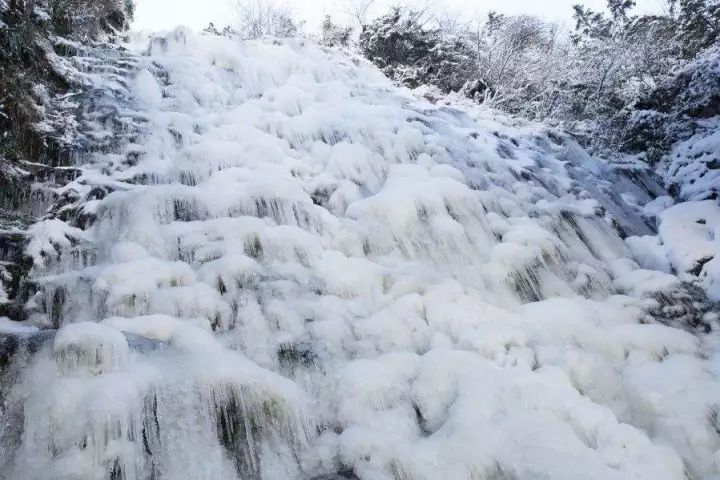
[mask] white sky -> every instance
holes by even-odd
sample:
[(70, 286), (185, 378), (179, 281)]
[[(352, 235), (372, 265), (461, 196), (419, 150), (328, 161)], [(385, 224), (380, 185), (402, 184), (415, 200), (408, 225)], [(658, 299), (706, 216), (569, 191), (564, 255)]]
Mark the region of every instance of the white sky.
[[(211, 21), (220, 26), (234, 23), (235, 14), (232, 7), (236, 0), (136, 0), (137, 5), (134, 29), (166, 30), (182, 25), (201, 30)], [(470, 17), (484, 15), (491, 10), (509, 14), (526, 13), (542, 16), (549, 19), (570, 20), (572, 13), (572, 4), (579, 3), (595, 9), (603, 9), (606, 0), (434, 0), (435, 4), (445, 6), (447, 10), (459, 12)], [(336, 19), (345, 21), (343, 6), (347, 0), (279, 0), (305, 20), (308, 30), (315, 30), (325, 14), (332, 14)], [(637, 0), (638, 11), (658, 11), (662, 9), (663, 0)], [(376, 0), (376, 9), (382, 11), (392, 4), (417, 4), (418, 0)]]

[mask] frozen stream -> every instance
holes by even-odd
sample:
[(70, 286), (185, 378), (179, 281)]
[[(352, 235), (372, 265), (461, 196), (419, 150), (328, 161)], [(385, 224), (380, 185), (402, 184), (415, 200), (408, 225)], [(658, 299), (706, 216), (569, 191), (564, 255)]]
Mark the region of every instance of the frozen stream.
[[(100, 147), (81, 164), (82, 174), (59, 191), (66, 202), (33, 228), (27, 251), (35, 260), (31, 275), (39, 289), (26, 305), (28, 319), (15, 327), (14, 353), (1, 382), (0, 477), (4, 480), (267, 480), (304, 479), (419, 480), (676, 480), (720, 478), (720, 350), (714, 330), (717, 322), (703, 297), (670, 273), (641, 268), (621, 236), (652, 234), (652, 226), (613, 189), (634, 184), (610, 176), (570, 138), (533, 125), (513, 126), (489, 112), (434, 105), (394, 86), (366, 61), (300, 41), (246, 43), (179, 30), (134, 48), (133, 63), (106, 87), (118, 92), (112, 112), (87, 123)], [(648, 201), (651, 188), (641, 182), (633, 194), (638, 201)]]

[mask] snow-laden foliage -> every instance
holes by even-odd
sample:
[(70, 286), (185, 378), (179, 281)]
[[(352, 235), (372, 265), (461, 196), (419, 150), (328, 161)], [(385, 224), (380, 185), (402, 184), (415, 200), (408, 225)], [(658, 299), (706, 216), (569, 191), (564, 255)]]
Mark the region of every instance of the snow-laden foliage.
[(359, 39), (359, 46), (364, 56), (380, 67), (387, 76), (410, 87), (415, 87), (425, 84), (434, 85), (446, 92), (459, 90), (468, 79), (468, 71), (472, 70), (472, 51), (466, 43), (459, 38), (454, 38), (439, 29), (428, 27), (429, 21), (424, 11), (407, 10), (400, 7), (394, 7), (385, 15), (378, 18), (364, 28)]
[(352, 27), (344, 27), (334, 23), (330, 15), (326, 15), (323, 19), (320, 28), (320, 33), (319, 42), (323, 45), (332, 47), (341, 46), (347, 47), (349, 44), (351, 39), (352, 31)]
[(628, 137), (635, 135), (641, 145), (649, 145), (659, 150), (667, 150), (668, 154), (664, 156), (658, 168), (671, 192), (680, 200), (700, 200), (717, 198), (720, 187), (717, 178), (720, 173), (720, 48), (716, 47), (708, 51), (658, 88), (655, 96), (649, 98), (634, 115)]
[[(7, 368), (1, 381), (0, 479), (359, 479), (366, 480), (546, 478), (559, 479), (712, 479), (720, 467), (718, 325), (699, 284), (643, 257), (633, 243), (654, 232), (645, 220), (657, 212), (650, 183), (639, 168), (609, 168), (587, 154), (571, 137), (531, 124), (515, 125), (483, 109), (433, 105), (395, 86), (367, 61), (303, 41), (250, 41), (180, 31), (138, 42), (115, 83), (116, 71), (97, 71), (115, 113), (108, 117), (106, 101), (85, 103), (100, 148), (78, 165), (79, 176), (57, 190), (64, 200), (53, 217), (34, 224), (26, 253), (34, 259), (30, 279), (37, 291), (25, 304), (28, 320), (14, 323), (14, 335), (0, 337)], [(668, 261), (690, 263), (679, 236), (668, 237), (662, 228), (674, 218), (669, 212), (660, 225)], [(124, 118), (126, 123), (105, 123), (105, 118)]]

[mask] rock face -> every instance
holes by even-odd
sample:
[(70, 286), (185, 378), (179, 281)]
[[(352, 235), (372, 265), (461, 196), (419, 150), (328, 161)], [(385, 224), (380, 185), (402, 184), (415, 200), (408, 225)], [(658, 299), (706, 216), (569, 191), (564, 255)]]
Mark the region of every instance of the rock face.
[[(88, 117), (86, 108), (93, 108), (91, 99), (99, 93), (107, 95), (108, 90), (95, 82), (101, 70), (114, 71), (119, 80), (126, 66), (106, 53), (113, 51), (120, 57), (117, 36), (127, 26), (133, 5), (131, 0), (88, 0), (81, 2), (62, 2), (46, 0), (0, 0), (0, 316), (24, 321), (23, 305), (34, 293), (34, 287), (26, 282), (31, 260), (23, 255), (23, 246), (28, 240), (25, 231), (29, 225), (52, 209), (54, 217), (67, 200), (61, 188), (78, 177), (79, 171), (74, 165), (82, 160), (87, 151), (102, 147), (108, 142), (86, 134), (97, 129), (87, 123), (96, 120)], [(104, 66), (96, 63), (101, 58), (107, 62)]]
[(534, 124), (514, 125), (488, 111), (434, 106), (395, 87), (367, 62), (302, 41), (242, 42), (217, 36), (195, 36), (181, 28), (166, 36), (138, 39), (123, 48), (101, 45), (86, 53), (88, 87), (78, 101), (85, 142), (68, 175), (54, 186), (47, 216), (27, 226), (21, 251), (28, 262), (21, 283), (26, 286), (15, 328), (40, 329), (46, 333), (17, 332), (1, 338), (0, 479), (174, 479), (487, 479), (516, 478), (661, 479), (712, 478), (720, 460), (716, 402), (720, 388), (714, 307), (697, 283), (638, 255), (638, 246), (657, 240), (652, 214), (641, 206), (663, 192), (652, 176), (632, 165), (610, 169), (585, 153), (572, 139)]

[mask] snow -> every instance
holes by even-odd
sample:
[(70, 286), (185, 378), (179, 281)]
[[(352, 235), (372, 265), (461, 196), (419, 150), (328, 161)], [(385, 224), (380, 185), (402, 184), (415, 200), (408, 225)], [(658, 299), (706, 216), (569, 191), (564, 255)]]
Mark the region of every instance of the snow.
[(33, 13), (38, 20), (45, 22), (52, 20), (50, 16), (47, 12), (40, 8), (36, 7), (33, 8)]
[(713, 257), (717, 250), (716, 229), (720, 224), (720, 208), (715, 201), (705, 201), (701, 202), (686, 202), (675, 206), (662, 213), (659, 234), (668, 248), (668, 252), (671, 262), (678, 270), (686, 272), (696, 267), (698, 261)]
[(663, 171), (665, 183), (676, 188), (678, 196), (683, 200), (693, 200), (697, 201), (716, 197), (720, 189), (720, 155), (720, 119), (714, 117), (709, 119), (699, 121), (698, 132), (691, 137), (674, 145), (663, 164), (658, 166), (659, 171)]
[(129, 352), (129, 347), (126, 339), (120, 331), (95, 323), (88, 322), (69, 324), (60, 329), (54, 341), (54, 350), (60, 369), (66, 372), (74, 372), (80, 370), (87, 370), (93, 374), (101, 374), (107, 371), (117, 371), (126, 365)]
[(663, 245), (660, 237), (656, 235), (647, 235), (640, 237), (629, 237), (626, 241), (634, 257), (640, 265), (652, 270), (670, 273), (673, 268), (668, 257), (665, 246)]
[(720, 264), (717, 260), (720, 246), (720, 207), (714, 199), (703, 201), (689, 201), (670, 207), (659, 215), (660, 222), (657, 243), (649, 251), (657, 259), (664, 255), (674, 271), (679, 272), (681, 278), (687, 278), (700, 282), (713, 300), (720, 301)]
[(136, 101), (142, 106), (151, 107), (157, 107), (160, 103), (162, 99), (162, 91), (154, 76), (146, 69), (143, 69), (135, 76), (133, 89)]
[(31, 240), (26, 249), (26, 253), (31, 257), (36, 265), (45, 265), (50, 262), (60, 260), (61, 250), (66, 250), (73, 246), (73, 243), (81, 240), (85, 235), (83, 231), (57, 219), (50, 219), (38, 223), (32, 226), (28, 232)]
[(0, 317), (0, 334), (30, 334), (38, 332), (40, 330), (36, 327), (31, 325), (24, 324), (20, 322), (13, 321), (6, 317)]
[(670, 207), (675, 203), (671, 196), (664, 195), (658, 197), (647, 203), (643, 207), (643, 213), (648, 217), (652, 218), (657, 217), (661, 213)]
[[(40, 354), (29, 368), (32, 373), (23, 387), (30, 396), (25, 406), (28, 423), (16, 460), (6, 472), (14, 478), (105, 478), (107, 468), (117, 468), (130, 478), (142, 478), (153, 469), (171, 474), (176, 478), (232, 478), (235, 470), (230, 459), (225, 456), (212, 427), (215, 417), (233, 422), (236, 408), (255, 421), (266, 425), (266, 432), (227, 433), (247, 448), (265, 448), (261, 444), (275, 427), (286, 435), (299, 440), (309, 426), (303, 423), (304, 415), (298, 408), (307, 400), (288, 381), (263, 371), (240, 356), (224, 353), (218, 358), (219, 346), (196, 341), (191, 342), (196, 352), (191, 363), (185, 355), (170, 354), (160, 362), (153, 362), (128, 350), (128, 342), (120, 331), (107, 324), (76, 324), (63, 327), (54, 340), (55, 361), (48, 355)], [(193, 427), (193, 435), (178, 430), (178, 423)], [(169, 454), (177, 451), (196, 452), (188, 457), (181, 458)], [(143, 456), (144, 449), (150, 449), (157, 454), (149, 461)], [(139, 445), (134, 441), (138, 435), (145, 440)], [(169, 450), (159, 450), (160, 444)]]
[[(26, 253), (37, 260), (32, 275), (39, 288), (32, 325), (60, 327), (51, 349), (40, 350), (12, 390), (9, 411), (26, 412), (3, 422), (25, 432), (0, 457), (0, 478), (105, 479), (117, 464), (127, 479), (331, 478), (351, 472), (362, 480), (472, 478), (633, 479), (712, 479), (720, 467), (720, 440), (707, 414), (720, 392), (720, 342), (663, 324), (653, 316), (661, 300), (683, 290), (685, 268), (714, 251), (720, 211), (714, 202), (646, 207), (646, 215), (660, 218), (660, 235), (622, 239), (607, 211), (626, 212), (620, 220), (643, 236), (651, 229), (641, 221), (640, 194), (613, 195), (603, 169), (568, 138), (557, 144), (537, 124), (512, 125), (484, 109), (435, 105), (394, 86), (366, 61), (301, 40), (244, 42), (180, 30), (133, 45), (138, 68), (119, 88), (118, 109), (139, 121), (116, 148), (95, 152), (65, 190), (78, 193), (78, 208), (97, 217), (85, 231), (53, 218), (35, 224)], [(158, 344), (150, 353), (133, 348), (133, 334)], [(715, 264), (708, 262), (706, 285), (714, 293)], [(89, 198), (95, 185), (110, 190), (103, 198)]]
[(8, 302), (8, 293), (5, 286), (11, 279), (11, 275), (4, 266), (0, 265), (0, 303)]
[[(629, 237), (626, 241), (636, 259), (643, 267), (668, 273), (673, 272), (683, 281), (700, 284), (712, 300), (716, 301), (720, 300), (720, 264), (717, 260), (720, 246), (718, 239), (720, 232), (720, 207), (714, 199), (703, 201), (690, 201), (677, 204), (663, 210), (659, 208), (655, 215), (658, 219), (659, 227), (657, 236)], [(672, 205), (670, 202), (660, 199), (659, 204)]]

